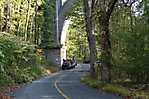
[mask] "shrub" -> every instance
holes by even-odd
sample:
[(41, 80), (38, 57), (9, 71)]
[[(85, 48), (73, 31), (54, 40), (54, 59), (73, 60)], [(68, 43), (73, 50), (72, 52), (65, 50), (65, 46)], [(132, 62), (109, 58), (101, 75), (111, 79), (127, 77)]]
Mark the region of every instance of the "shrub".
[(43, 69), (39, 67), (39, 66), (41, 62), (41, 55), (36, 52), (35, 45), (28, 43), (30, 42), (25, 42), (21, 40), (22, 39), (17, 37), (6, 33), (0, 33), (0, 87), (2, 87), (2, 86), (14, 83), (24, 83), (29, 82), (42, 76), (46, 73), (43, 72)]

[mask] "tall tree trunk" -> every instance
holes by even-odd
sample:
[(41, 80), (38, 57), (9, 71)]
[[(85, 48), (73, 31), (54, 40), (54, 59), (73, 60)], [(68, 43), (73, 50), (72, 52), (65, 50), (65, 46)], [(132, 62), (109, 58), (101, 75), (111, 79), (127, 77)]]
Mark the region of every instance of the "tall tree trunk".
[[(113, 11), (116, 3), (119, 0), (111, 0), (110, 2), (109, 0), (108, 6), (104, 9), (101, 9), (101, 12), (98, 18), (99, 18), (99, 22), (101, 31), (101, 57), (102, 61), (101, 68), (102, 69), (101, 72), (101, 77), (102, 81), (107, 82), (105, 83), (110, 83), (111, 81), (111, 65), (112, 67), (111, 61), (112, 57), (111, 48), (111, 43), (110, 39), (109, 26), (110, 18)], [(106, 8), (107, 8), (107, 10), (105, 10)], [(101, 4), (100, 6), (102, 6)]]
[(38, 24), (37, 26), (37, 45), (39, 45), (41, 41), (41, 35), (39, 34), (40, 28), (39, 30), (40, 26)]
[(94, 66), (96, 59), (96, 45), (95, 38), (93, 32), (94, 34), (94, 24), (92, 18), (92, 9), (91, 4), (92, 0), (84, 0), (84, 7), (85, 17), (86, 29), (88, 41), (90, 52), (90, 73), (91, 77), (96, 78), (96, 75)]
[[(0, 22), (2, 22), (2, 9), (0, 9)], [(0, 24), (0, 31), (2, 31), (2, 24)]]
[(2, 28), (2, 32), (9, 32), (9, 28), (10, 29), (8, 22), (9, 24), (10, 14), (10, 10), (9, 6), (10, 4), (9, 3), (11, 2), (7, 1), (6, 2), (6, 3), (4, 7), (4, 14), (5, 18), (4, 21), (5, 19), (4, 24)]
[(30, 14), (30, 5), (31, 1), (29, 0), (27, 0), (28, 4), (27, 12), (26, 17), (25, 27), (24, 34), (24, 39), (27, 40), (27, 37), (28, 33), (27, 35), (28, 29), (29, 20)]
[(32, 33), (33, 35), (33, 17), (31, 16), (29, 16), (28, 25), (26, 35), (27, 33), (26, 37), (26, 41), (30, 41), (33, 42)]
[[(20, 27), (20, 23), (21, 19), (20, 20), (21, 16), (21, 5), (19, 5), (18, 9), (19, 15), (19, 19), (17, 19), (17, 26), (15, 27), (16, 31), (16, 35), (19, 35), (20, 37), (20, 29), (19, 31)], [(21, 4), (21, 3), (20, 2), (20, 4)]]
[(106, 21), (104, 18), (106, 17), (103, 17), (103, 21), (102, 19), (100, 26), (101, 26), (101, 53), (102, 63), (101, 68), (102, 66), (102, 70), (101, 73), (102, 71), (101, 75), (102, 73), (101, 77), (102, 81), (109, 82), (111, 81), (111, 44), (110, 40), (109, 27), (109, 21)]
[(36, 0), (35, 9), (35, 15), (34, 22), (35, 20), (35, 25), (34, 30), (35, 28), (34, 33), (34, 43), (37, 44), (38, 42), (37, 38), (38, 39), (37, 35), (38, 37), (37, 28), (38, 28), (37, 23), (37, 11), (38, 7), (37, 0)]

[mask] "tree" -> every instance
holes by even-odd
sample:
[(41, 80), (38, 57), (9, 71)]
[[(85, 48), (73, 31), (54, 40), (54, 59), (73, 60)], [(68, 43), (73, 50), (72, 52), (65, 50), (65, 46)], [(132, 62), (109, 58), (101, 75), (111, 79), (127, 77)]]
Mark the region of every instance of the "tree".
[(101, 26), (99, 27), (101, 31), (101, 56), (102, 62), (101, 66), (102, 71), (101, 75), (102, 74), (101, 76), (103, 81), (106, 82), (111, 82), (111, 60), (112, 56), (111, 51), (111, 43), (110, 39), (109, 26), (110, 18), (113, 11), (116, 3), (117, 3), (118, 0), (105, 0), (103, 1), (99, 0), (95, 1), (97, 0), (93, 0), (94, 4), (95, 7), (96, 5), (96, 16), (98, 20), (98, 24)]
[(54, 37), (55, 30), (53, 29), (55, 29), (55, 25), (53, 24), (55, 24), (54, 20), (55, 14), (55, 2), (57, 1), (53, 1), (49, 2), (48, 0), (45, 0), (44, 4), (43, 2), (43, 24), (41, 30), (42, 28), (42, 34), (41, 39), (42, 37), (41, 43), (41, 47), (46, 48), (44, 47), (48, 48), (46, 47), (51, 47), (55, 46)]
[(5, 5), (4, 8), (4, 24), (2, 28), (2, 31), (5, 32), (9, 32), (10, 28), (9, 22), (10, 20), (10, 1), (6, 0), (5, 4), (3, 5)]
[(67, 35), (68, 39), (67, 44), (68, 47), (67, 52), (67, 57), (69, 58), (73, 58), (71, 57), (75, 56), (75, 58), (81, 61), (84, 61), (84, 58), (88, 58), (89, 56), (89, 50), (88, 46), (87, 35), (85, 30), (84, 15), (82, 14), (78, 14), (83, 12), (82, 11), (81, 9), (83, 8), (79, 9), (80, 12), (78, 13), (72, 14), (74, 15), (69, 17), (71, 17), (71, 20), (72, 24), (70, 24), (69, 29), (69, 31)]
[[(115, 75), (119, 75), (119, 78), (117, 79), (129, 79), (134, 82), (139, 83), (143, 83), (148, 81), (149, 77), (147, 71), (148, 73), (148, 62), (147, 60), (149, 56), (147, 54), (149, 53), (148, 50), (148, 31), (149, 31), (147, 18), (146, 13), (147, 10), (144, 8), (145, 4), (145, 2), (142, 3), (137, 1), (136, 0), (137, 4), (132, 4), (135, 2), (131, 2), (127, 3), (125, 0), (125, 3), (121, 3), (122, 6), (117, 7), (114, 12), (111, 19), (111, 24), (110, 24), (112, 36), (111, 34), (112, 43), (112, 47), (113, 51), (112, 50), (113, 65), (114, 63), (113, 69), (114, 73), (112, 74), (116, 77)], [(144, 12), (142, 14), (141, 12), (143, 8)], [(133, 7), (137, 8), (135, 11)], [(117, 73), (114, 71), (117, 71), (118, 74), (114, 74)], [(124, 75), (122, 76), (121, 74), (125, 74), (125, 77)], [(130, 5), (134, 5), (131, 7)], [(130, 0), (132, 1), (134, 0)]]
[(94, 34), (94, 24), (95, 24), (92, 18), (93, 16), (93, 0), (84, 0), (84, 10), (85, 16), (86, 30), (88, 41), (90, 52), (90, 71), (91, 77), (95, 78), (96, 76), (94, 65), (96, 60), (96, 45), (95, 38), (93, 32)]

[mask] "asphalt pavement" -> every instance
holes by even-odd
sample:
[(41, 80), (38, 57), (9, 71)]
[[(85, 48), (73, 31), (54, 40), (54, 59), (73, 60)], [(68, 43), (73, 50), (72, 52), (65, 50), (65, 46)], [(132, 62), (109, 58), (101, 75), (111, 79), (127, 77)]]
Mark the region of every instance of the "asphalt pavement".
[(14, 92), (15, 98), (13, 99), (123, 99), (119, 97), (112, 94), (107, 93), (97, 90), (90, 88), (89, 87), (85, 85), (80, 82), (80, 79), (82, 76), (87, 74), (89, 70), (89, 65), (85, 64), (80, 64), (74, 69), (62, 71), (59, 72), (43, 78), (39, 80), (34, 81), (30, 84), (24, 86), (19, 89), (18, 89)]

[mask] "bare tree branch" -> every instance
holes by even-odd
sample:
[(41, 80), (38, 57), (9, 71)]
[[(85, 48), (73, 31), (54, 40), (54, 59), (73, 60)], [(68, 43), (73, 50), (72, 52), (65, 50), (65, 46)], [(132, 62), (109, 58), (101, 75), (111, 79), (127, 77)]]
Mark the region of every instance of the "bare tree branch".
[(132, 7), (133, 4), (139, 0), (132, 0), (134, 1), (130, 0), (132, 1), (129, 6), (130, 7)]
[(124, 5), (130, 7), (132, 7), (133, 4), (139, 0), (121, 0)]
[(106, 13), (107, 13), (107, 17), (110, 18), (110, 16), (114, 8), (116, 3), (117, 3), (118, 0), (111, 0), (111, 2), (109, 2), (109, 4), (108, 9)]
[(127, 5), (129, 1), (130, 0), (121, 0), (125, 6), (126, 5)]

